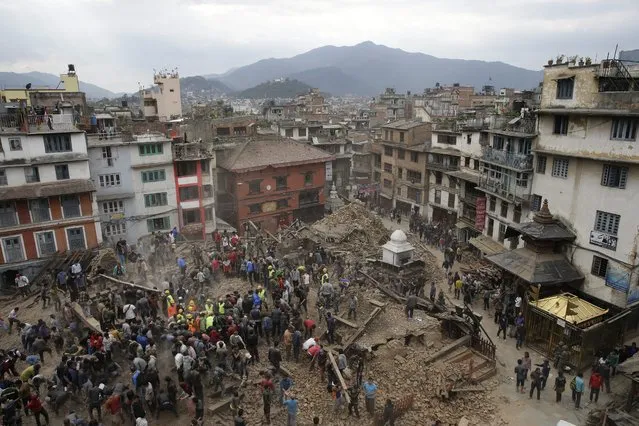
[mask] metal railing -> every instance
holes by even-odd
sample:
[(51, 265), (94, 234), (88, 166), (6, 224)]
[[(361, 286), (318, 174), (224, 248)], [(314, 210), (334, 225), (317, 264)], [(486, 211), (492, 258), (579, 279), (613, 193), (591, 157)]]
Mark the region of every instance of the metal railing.
[(27, 183), (36, 183), (40, 182), (40, 178), (39, 175), (25, 175), (26, 184)]
[(70, 131), (76, 129), (73, 115), (69, 114), (50, 114), (44, 115), (28, 114), (19, 111), (15, 113), (10, 113), (0, 114), (0, 131), (40, 132), (55, 131)]
[(513, 153), (487, 146), (482, 148), (482, 159), (489, 162), (495, 163), (519, 170), (533, 170), (533, 154), (521, 154)]
[(479, 187), (492, 193), (510, 200), (517, 200), (528, 201), (530, 198), (530, 188), (523, 187), (515, 184), (515, 179), (509, 186), (508, 182), (504, 182), (487, 178), (482, 178), (479, 183)]
[(0, 227), (8, 227), (17, 225), (17, 220), (15, 211), (13, 212), (4, 212), (0, 213)]
[(459, 164), (458, 162), (454, 163), (446, 163), (438, 161), (427, 161), (427, 166), (429, 169), (447, 171), (455, 171), (459, 170)]

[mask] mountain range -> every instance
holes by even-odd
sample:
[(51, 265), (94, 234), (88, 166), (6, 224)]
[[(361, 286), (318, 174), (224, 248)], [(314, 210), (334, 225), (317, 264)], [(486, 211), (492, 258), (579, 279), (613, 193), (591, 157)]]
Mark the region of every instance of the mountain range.
[(239, 98), (259, 99), (272, 98), (292, 98), (299, 94), (307, 92), (313, 87), (298, 80), (287, 78), (274, 81), (269, 81), (236, 93), (233, 95)]
[[(440, 58), (422, 53), (408, 52), (367, 41), (353, 46), (323, 46), (289, 58), (269, 58), (244, 66), (230, 69), (223, 74), (206, 74), (183, 79), (187, 90), (203, 90), (215, 93), (233, 94), (277, 79), (288, 78), (319, 89), (323, 92), (338, 95), (350, 94), (364, 96), (373, 96), (384, 91), (388, 87), (393, 87), (399, 92), (411, 91), (422, 92), (424, 88), (434, 87), (437, 82), (443, 85), (457, 83), (474, 86), (478, 92), (484, 84), (498, 88), (533, 89), (543, 78), (543, 72), (521, 68), (501, 62)], [(23, 74), (0, 72), (0, 87), (22, 87), (29, 82), (35, 87), (40, 86), (57, 87), (59, 80), (57, 75), (33, 72)], [(122, 95), (92, 84), (81, 82), (81, 88), (90, 99), (110, 98)]]

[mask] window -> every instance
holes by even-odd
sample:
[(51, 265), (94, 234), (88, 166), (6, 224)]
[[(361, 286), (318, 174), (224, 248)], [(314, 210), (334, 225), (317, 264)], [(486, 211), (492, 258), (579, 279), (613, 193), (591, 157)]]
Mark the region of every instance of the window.
[(97, 177), (100, 181), (100, 186), (106, 188), (113, 186), (120, 186), (120, 173), (113, 173), (109, 175), (101, 175)]
[(4, 169), (0, 169), (0, 186), (4, 186), (8, 185), (8, 180), (6, 174), (6, 170)]
[(2, 245), (4, 256), (5, 263), (19, 262), (25, 260), (25, 256), (23, 250), (21, 237), (14, 237), (2, 238)]
[(193, 176), (197, 174), (197, 163), (194, 161), (181, 161), (177, 163), (177, 171), (178, 177), (189, 176)]
[(388, 130), (384, 130), (384, 140), (388, 140), (389, 133)]
[(29, 200), (29, 205), (31, 214), (32, 222), (36, 223), (49, 221), (51, 220), (49, 206), (49, 202), (47, 198), (42, 198), (36, 199)]
[(547, 157), (543, 155), (538, 155), (537, 157), (536, 172), (540, 174), (545, 174), (547, 162)]
[(153, 170), (145, 171), (141, 172), (141, 174), (142, 182), (145, 183), (161, 181), (165, 181), (166, 177), (165, 170), (161, 169), (159, 170)]
[(201, 223), (200, 210), (201, 209), (192, 209), (190, 210), (184, 210), (182, 214), (184, 224), (187, 225), (195, 223)]
[(569, 160), (565, 158), (553, 158), (552, 177), (557, 177), (566, 179), (568, 176), (568, 172)]
[(77, 250), (82, 250), (86, 249), (86, 246), (84, 234), (84, 227), (76, 227), (74, 228), (67, 228), (66, 232), (67, 234), (68, 246), (68, 250), (72, 251)]
[(278, 176), (276, 177), (275, 178), (276, 186), (276, 190), (283, 190), (287, 189), (287, 176)]
[(453, 208), (455, 207), (455, 194), (453, 193), (448, 193), (448, 207)]
[(514, 207), (513, 218), (513, 222), (518, 223), (520, 223), (521, 219), (521, 215), (522, 211), (521, 205), (515, 205)]
[(390, 132), (390, 141), (394, 141), (394, 132), (392, 129)]
[(320, 203), (320, 190), (313, 190), (311, 191), (300, 191), (298, 201), (300, 207), (304, 207)]
[(602, 257), (594, 255), (593, 257), (591, 270), (591, 274), (600, 277), (605, 278), (606, 276), (608, 265), (608, 260)]
[(48, 135), (44, 135), (45, 153), (51, 153), (68, 152), (72, 151), (71, 138), (69, 134), (52, 134)]
[(413, 162), (417, 163), (418, 161), (418, 153), (416, 152), (411, 152), (410, 154), (410, 158), (411, 162)]
[(421, 183), (422, 180), (422, 176), (421, 172), (416, 171), (408, 169), (407, 170), (407, 175), (406, 173), (407, 180), (411, 181), (413, 183)]
[(573, 95), (574, 82), (574, 78), (566, 78), (562, 79), (557, 79), (557, 88), (556, 99), (572, 99)]
[(210, 198), (214, 197), (213, 185), (207, 184), (203, 185), (202, 186), (202, 194), (203, 198)]
[(399, 139), (400, 143), (403, 143), (405, 139), (405, 135), (404, 132), (399, 132)]
[(398, 168), (398, 177), (399, 179), (403, 179), (403, 168)]
[(454, 177), (448, 176), (449, 186), (450, 189), (456, 189), (457, 185), (457, 181)]
[(393, 149), (390, 147), (384, 147), (384, 155), (392, 157), (393, 155)]
[(528, 186), (528, 173), (522, 173), (518, 172), (516, 175), (516, 185), (525, 188), (529, 187)]
[(415, 188), (409, 187), (407, 189), (407, 197), (417, 203), (421, 203), (421, 191)]
[(281, 200), (277, 200), (277, 209), (282, 209), (287, 208), (289, 207), (288, 203), (288, 199), (279, 199)]
[(494, 197), (489, 197), (489, 211), (494, 212), (496, 209), (496, 198)]
[(262, 209), (261, 204), (253, 204), (249, 205), (249, 213), (252, 214), (258, 214), (262, 212)]
[(106, 163), (108, 167), (112, 167), (114, 164), (111, 147), (103, 147), (102, 150), (102, 156), (106, 161)]
[(160, 143), (153, 143), (151, 144), (143, 144), (139, 145), (139, 155), (141, 156), (162, 154), (163, 152), (163, 145)]
[(299, 127), (298, 132), (299, 137), (306, 137), (307, 135), (307, 129), (305, 128), (300, 128)]
[(434, 195), (434, 202), (437, 204), (441, 204), (441, 190), (435, 190)]
[(469, 144), (469, 146), (472, 142), (472, 135), (470, 134), (468, 134), (466, 138), (467, 144)]
[(105, 237), (109, 237), (117, 235), (121, 235), (126, 234), (126, 223), (124, 222), (119, 222), (121, 223), (109, 224), (104, 224), (102, 230), (103, 230), (103, 234)]
[(441, 144), (445, 144), (454, 145), (456, 144), (456, 136), (454, 135), (438, 134), (437, 137), (437, 142)]
[(17, 137), (13, 137), (9, 138), (9, 143), (10, 151), (21, 151), (22, 147), (21, 138)]
[(384, 163), (384, 167), (383, 168), (385, 172), (392, 173), (392, 169), (393, 169), (392, 165), (389, 163)]
[(396, 193), (398, 196), (402, 196), (402, 187), (397, 187), (396, 189)]
[(181, 201), (183, 201), (199, 199), (199, 193), (198, 186), (189, 186), (187, 187), (180, 187), (179, 190), (179, 196)]
[(253, 180), (249, 182), (249, 194), (253, 194), (260, 193), (261, 191), (261, 180)]
[(490, 218), (488, 218), (487, 235), (491, 237), (493, 236), (494, 230), (494, 219)]
[(635, 140), (636, 138), (637, 125), (639, 120), (630, 118), (617, 118), (612, 120), (611, 139), (616, 140)]
[(4, 201), (0, 203), (0, 227), (7, 227), (16, 225), (18, 224), (15, 206), (13, 202)]
[(68, 165), (64, 164), (66, 165), (56, 165), (55, 167), (56, 179), (59, 180), (65, 180), (70, 178)]
[(383, 183), (384, 188), (390, 188), (392, 187), (392, 183), (391, 180), (387, 179), (385, 179), (384, 178)]
[(79, 217), (81, 216), (80, 201), (78, 195), (64, 195), (60, 197), (61, 204), (64, 218), (68, 218)]
[(439, 185), (443, 184), (442, 183), (442, 176), (443, 176), (442, 172), (438, 171), (436, 171), (435, 174), (435, 183)]
[(24, 169), (25, 175), (26, 183), (35, 183), (40, 182), (39, 170), (38, 167), (27, 167)]
[(553, 132), (554, 134), (563, 135), (567, 135), (568, 131), (568, 125), (569, 119), (567, 115), (556, 115), (554, 118), (554, 127)]
[(304, 175), (304, 184), (305, 186), (309, 186), (313, 185), (313, 172), (306, 172)]
[(540, 195), (534, 194), (532, 195), (531, 210), (531, 211), (535, 212), (540, 210), (542, 202), (542, 198)]
[(145, 207), (149, 207), (164, 206), (168, 204), (167, 196), (167, 192), (163, 192), (159, 193), (146, 194), (144, 195)]
[(464, 157), (464, 166), (468, 168), (470, 168), (470, 157)]
[(159, 218), (147, 219), (147, 228), (149, 232), (151, 232), (170, 229), (170, 217), (161, 217)]
[(494, 136), (493, 137), (493, 149), (498, 150), (503, 150), (504, 148), (504, 138), (505, 137), (496, 135)]
[(405, 150), (403, 149), (398, 149), (397, 154), (397, 158), (403, 160), (405, 159)]
[(506, 228), (507, 228), (506, 224), (500, 222), (499, 224), (498, 241), (503, 243), (505, 236)]
[(35, 233), (37, 246), (38, 248), (39, 257), (50, 255), (56, 253), (56, 247), (54, 235), (54, 231), (47, 231), (45, 232), (39, 232)]
[(102, 203), (102, 210), (104, 214), (119, 213), (123, 213), (124, 211), (124, 205), (122, 200), (116, 200), (112, 201), (107, 201)]
[(603, 169), (601, 183), (602, 186), (612, 187), (614, 188), (625, 189), (626, 185), (628, 172), (628, 168), (609, 164), (604, 164)]
[(507, 217), (508, 213), (508, 203), (504, 201), (501, 201), (500, 206), (500, 215), (505, 218)]
[(600, 211), (596, 211), (596, 217), (594, 227), (596, 231), (602, 232), (613, 235), (617, 235), (618, 234), (620, 219), (620, 215), (612, 213)]

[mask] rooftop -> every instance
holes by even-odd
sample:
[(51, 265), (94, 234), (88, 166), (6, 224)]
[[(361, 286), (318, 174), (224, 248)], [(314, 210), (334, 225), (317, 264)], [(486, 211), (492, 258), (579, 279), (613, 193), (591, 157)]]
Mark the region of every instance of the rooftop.
[(552, 285), (571, 282), (583, 279), (583, 275), (561, 254), (557, 253), (538, 253), (524, 247), (519, 249), (509, 251), (502, 253), (489, 256), (486, 259), (516, 276), (531, 284)]
[[(541, 299), (536, 302), (535, 307), (567, 322), (578, 326), (591, 320), (604, 315), (608, 312), (608, 309), (602, 309), (576, 296), (569, 293), (564, 293), (557, 295)], [(568, 303), (572, 304), (570, 311), (574, 311), (574, 315), (567, 315), (568, 309)]]
[(324, 162), (334, 160), (333, 156), (325, 152), (306, 143), (299, 142), (289, 139), (282, 139), (280, 140), (263, 140), (249, 141), (235, 148), (226, 159), (219, 162), (218, 166), (224, 169), (235, 172), (245, 172), (259, 170), (269, 167), (286, 167), (304, 164)]
[(80, 193), (87, 192), (92, 192), (96, 190), (94, 183), (90, 180), (76, 179), (42, 183), (27, 184), (18, 186), (4, 186), (0, 187), (0, 199), (4, 200), (19, 199), (29, 199), (46, 197)]
[(559, 241), (573, 241), (577, 236), (565, 228), (558, 220), (554, 219), (548, 208), (548, 201), (544, 200), (542, 207), (533, 217), (533, 221), (522, 223), (509, 225), (504, 238), (514, 237), (521, 234), (534, 240)]
[(399, 120), (380, 126), (384, 128), (399, 130), (409, 130), (413, 128), (419, 127), (428, 124), (420, 121), (406, 120)]

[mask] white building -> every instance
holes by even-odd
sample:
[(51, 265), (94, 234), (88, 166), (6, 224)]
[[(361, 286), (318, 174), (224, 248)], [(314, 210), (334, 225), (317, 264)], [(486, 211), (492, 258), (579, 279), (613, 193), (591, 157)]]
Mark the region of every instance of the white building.
[(182, 116), (182, 110), (179, 73), (176, 70), (171, 72), (159, 72), (154, 74), (154, 82), (155, 86), (149, 89), (141, 89), (140, 92), (144, 117), (148, 119), (156, 119), (160, 121), (165, 122)]
[(542, 199), (548, 199), (554, 214), (570, 224), (577, 236), (569, 257), (585, 276), (582, 290), (599, 299), (624, 307), (639, 301), (639, 292), (637, 268), (637, 247), (639, 240), (639, 216), (636, 209), (639, 204), (639, 154), (637, 150), (637, 129), (639, 122), (639, 69), (629, 69), (616, 60), (607, 60), (599, 64), (580, 66), (573, 64), (563, 64), (545, 67), (541, 108), (539, 112), (539, 137), (534, 147), (535, 163), (532, 202), (533, 207), (538, 208)]
[(91, 177), (97, 189), (98, 208), (102, 222), (102, 235), (106, 241), (114, 242), (123, 237), (130, 243), (135, 244), (139, 238), (156, 231), (168, 231), (178, 224), (178, 212), (171, 140), (159, 133), (150, 133), (133, 136), (119, 133), (106, 139), (96, 134), (87, 135), (91, 168)]

